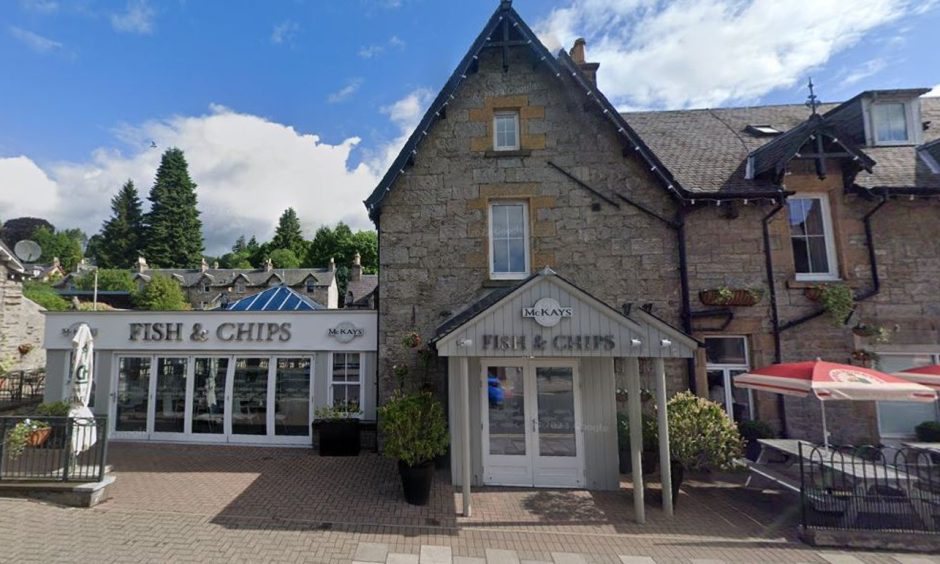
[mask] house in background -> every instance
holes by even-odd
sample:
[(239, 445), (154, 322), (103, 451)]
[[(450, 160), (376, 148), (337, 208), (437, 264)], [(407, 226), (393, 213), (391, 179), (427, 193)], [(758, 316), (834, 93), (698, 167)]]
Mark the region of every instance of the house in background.
[(23, 296), (23, 280), (29, 276), (24, 265), (6, 245), (0, 242), (0, 357), (9, 370), (13, 370), (42, 368), (45, 364), (45, 351), (42, 346), (44, 326), (43, 308)]

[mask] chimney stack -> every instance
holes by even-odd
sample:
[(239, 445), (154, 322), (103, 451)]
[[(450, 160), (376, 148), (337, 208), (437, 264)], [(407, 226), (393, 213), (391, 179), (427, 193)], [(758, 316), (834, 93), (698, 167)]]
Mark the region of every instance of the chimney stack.
[(580, 69), (582, 73), (590, 84), (597, 85), (596, 74), (599, 67), (600, 63), (590, 63), (586, 62), (586, 42), (584, 38), (578, 38), (569, 52), (570, 56)]
[(147, 270), (149, 270), (149, 267), (144, 257), (139, 256), (137, 262), (136, 268), (138, 273), (142, 273)]
[(272, 260), (270, 258), (266, 258), (264, 264), (264, 268), (265, 272), (270, 272), (274, 269)]
[(357, 281), (361, 280), (362, 273), (361, 258), (360, 254), (356, 252), (353, 259), (353, 262), (350, 269), (349, 278), (350, 281)]
[(209, 268), (209, 266), (204, 256), (201, 260), (200, 269), (203, 273), (207, 272)]
[(328, 271), (333, 272), (337, 271), (336, 270), (336, 266), (335, 261), (333, 257), (331, 257), (329, 261), (328, 267)]

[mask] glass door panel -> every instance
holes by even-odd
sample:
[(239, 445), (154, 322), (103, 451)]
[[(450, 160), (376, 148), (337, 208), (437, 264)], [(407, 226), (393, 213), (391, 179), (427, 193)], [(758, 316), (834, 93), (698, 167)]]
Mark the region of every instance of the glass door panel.
[(309, 418), (310, 404), (310, 377), (311, 361), (309, 357), (281, 358), (277, 359), (275, 387), (275, 397), (274, 418), (276, 435), (308, 436), (310, 432), (310, 422)]
[(234, 375), (232, 385), (232, 434), (243, 435), (267, 435), (268, 380), (269, 358), (238, 358), (235, 362)]
[(491, 455), (525, 455), (527, 451), (526, 444), (526, 428), (524, 371), (522, 367), (488, 367), (487, 373), (488, 418), (489, 442), (488, 448)]
[(183, 433), (185, 429), (186, 403), (186, 379), (188, 358), (157, 358), (156, 387), (154, 401), (154, 426), (153, 431), (159, 433)]
[(728, 369), (728, 375), (727, 384), (731, 391), (732, 399), (732, 417), (734, 421), (739, 423), (746, 420), (750, 420), (755, 417), (751, 412), (752, 401), (751, 400), (751, 390), (736, 387), (732, 384), (735, 376), (746, 373), (748, 370), (740, 369)]
[(151, 357), (121, 357), (118, 362), (118, 377), (115, 401), (115, 432), (133, 432), (146, 433), (149, 402)]
[(192, 434), (224, 434), (224, 424), (225, 388), (229, 359), (224, 357), (210, 357), (208, 358), (196, 358), (194, 365), (194, 380), (192, 410)]
[(537, 367), (536, 372), (538, 450), (539, 456), (567, 457), (577, 457), (575, 413), (574, 382), (573, 369), (569, 367)]

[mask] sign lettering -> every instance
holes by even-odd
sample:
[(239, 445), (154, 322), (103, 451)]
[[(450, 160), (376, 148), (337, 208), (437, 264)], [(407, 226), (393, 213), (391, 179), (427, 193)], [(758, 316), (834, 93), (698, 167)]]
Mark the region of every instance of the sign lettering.
[(545, 339), (540, 335), (535, 335), (531, 341), (531, 349), (527, 348), (527, 336), (491, 335), (482, 335), (482, 350), (512, 351), (543, 351), (547, 349), (555, 351), (610, 351), (616, 347), (616, 342), (613, 335), (557, 335), (549, 339)]
[(152, 322), (154, 323), (129, 323), (129, 340), (136, 342), (182, 342), (184, 334), (188, 334), (188, 340), (195, 343), (209, 342), (210, 335), (214, 335), (218, 340), (226, 342), (285, 342), (291, 339), (291, 323), (233, 322), (220, 323), (213, 332), (203, 327), (202, 323), (193, 323), (188, 332), (184, 333), (182, 323)]
[(348, 343), (356, 338), (361, 337), (365, 334), (365, 330), (356, 326), (349, 322), (341, 322), (336, 327), (328, 329), (328, 336), (333, 338), (342, 343)]
[(552, 298), (540, 298), (532, 307), (524, 307), (521, 315), (525, 318), (532, 318), (540, 325), (544, 327), (553, 327), (559, 323), (562, 318), (572, 317), (574, 309), (570, 306), (561, 306), (558, 301)]

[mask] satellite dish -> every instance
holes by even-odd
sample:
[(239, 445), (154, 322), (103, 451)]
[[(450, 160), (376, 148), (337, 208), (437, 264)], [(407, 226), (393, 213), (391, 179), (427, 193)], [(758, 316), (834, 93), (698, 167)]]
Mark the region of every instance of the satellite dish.
[(25, 239), (16, 243), (14, 247), (14, 252), (19, 259), (25, 262), (33, 262), (39, 259), (42, 253), (40, 246), (32, 240)]

